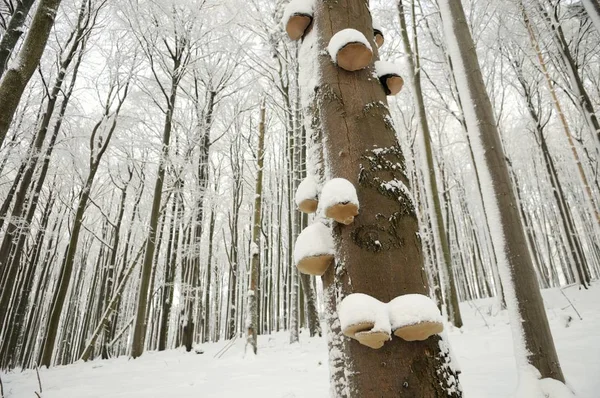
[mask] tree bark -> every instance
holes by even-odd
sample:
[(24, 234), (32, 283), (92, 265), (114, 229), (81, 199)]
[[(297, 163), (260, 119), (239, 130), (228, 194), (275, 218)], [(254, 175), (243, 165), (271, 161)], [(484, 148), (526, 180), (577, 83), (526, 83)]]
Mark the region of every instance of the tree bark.
[(415, 46), (414, 53), (411, 46), (406, 23), (404, 6), (402, 0), (397, 0), (403, 46), (405, 50), (409, 73), (414, 73), (408, 79), (411, 85), (414, 104), (421, 133), (421, 143), (425, 150), (427, 167), (423, 174), (428, 185), (429, 195), (433, 202), (429, 204), (434, 211), (431, 217), (434, 228), (434, 242), (440, 242), (443, 264), (442, 274), (445, 278), (443, 289), (448, 318), (453, 325), (459, 328), (463, 325), (454, 275), (452, 268), (452, 257), (443, 218), (432, 148), (431, 137), (422, 91), (420, 72), (420, 61), (416, 35), (416, 25), (413, 32)]
[(258, 141), (257, 158), (257, 169), (256, 186), (254, 198), (254, 211), (252, 231), (251, 257), (250, 281), (248, 294), (246, 322), (247, 336), (247, 345), (250, 345), (254, 354), (257, 354), (257, 339), (258, 317), (257, 307), (258, 295), (258, 283), (260, 268), (260, 236), (262, 224), (262, 193), (263, 181), (264, 153), (265, 125), (265, 106), (264, 101), (261, 103)]
[(593, 24), (600, 35), (600, 0), (582, 0), (585, 9), (593, 23)]
[(15, 65), (7, 69), (0, 81), (0, 148), (8, 131), (15, 112), (25, 88), (38, 65), (43, 53), (51, 30), (54, 24), (55, 17), (61, 0), (40, 0), (38, 5), (29, 30), (26, 36), (21, 49), (15, 60)]
[(0, 78), (1, 78), (5, 70), (11, 54), (19, 40), (23, 32), (24, 23), (35, 0), (19, 0), (17, 3), (6, 30), (4, 33), (0, 42)]
[(497, 255), (500, 265), (502, 282), (513, 329), (514, 342), (517, 346), (517, 361), (522, 372), (531, 364), (539, 371), (542, 377), (551, 377), (564, 382), (564, 377), (559, 363), (528, 247), (526, 237), (519, 215), (519, 208), (511, 184), (508, 168), (497, 128), (491, 103), (487, 93), (477, 57), (475, 45), (469, 29), (461, 1), (439, 0), (448, 48), (453, 56), (455, 74), (467, 121), (469, 133), (482, 147), (478, 160), (486, 163), (491, 180), (482, 179), (488, 186), (488, 194), (484, 196), (486, 211), (496, 225), (494, 237), (495, 248), (499, 251)]
[[(361, 206), (360, 214), (350, 226), (335, 225), (334, 236), (337, 246), (337, 262), (331, 270), (339, 279), (343, 296), (355, 292), (365, 293), (385, 302), (403, 294), (412, 293), (428, 294), (427, 279), (423, 271), (423, 259), (414, 204), (404, 188), (408, 185), (404, 157), (396, 139), (383, 89), (377, 80), (372, 78), (372, 65), (365, 70), (349, 73), (337, 67), (324, 49), (334, 33), (349, 27), (357, 29), (370, 39), (371, 47), (375, 49), (371, 19), (365, 3), (359, 0), (325, 1), (317, 3), (314, 17), (315, 29), (318, 35), (318, 64), (320, 80), (316, 94), (325, 137), (324, 152), (328, 177), (343, 177), (355, 185)], [(458, 397), (462, 395), (444, 343), (436, 335), (422, 342), (408, 342), (395, 338), (378, 350), (372, 350), (353, 340), (347, 344), (349, 397)], [(378, 264), (370, 268), (365, 264)]]

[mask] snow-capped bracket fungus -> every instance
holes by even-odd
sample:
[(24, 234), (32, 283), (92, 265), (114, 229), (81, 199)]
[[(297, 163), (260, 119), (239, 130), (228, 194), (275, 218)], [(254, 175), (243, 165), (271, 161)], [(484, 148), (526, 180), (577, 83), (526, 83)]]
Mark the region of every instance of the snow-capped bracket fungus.
[(321, 222), (317, 221), (304, 229), (297, 238), (294, 249), (294, 261), (300, 273), (320, 276), (324, 274), (334, 260), (335, 252), (334, 244), (330, 228)]
[(304, 35), (312, 22), (313, 16), (313, 10), (314, 0), (293, 0), (286, 6), (282, 20), (283, 24), (290, 39), (295, 41), (301, 39)]
[(325, 183), (322, 189), (319, 205), (319, 209), (323, 211), (326, 217), (331, 218), (340, 223), (348, 225), (354, 221), (354, 217), (358, 215), (359, 208), (359, 204), (356, 190), (353, 184), (347, 180), (342, 178), (334, 178)]
[(384, 61), (375, 61), (375, 69), (378, 77), (385, 91), (386, 95), (394, 95), (398, 94), (401, 90), (403, 86), (404, 82), (400, 74), (400, 69), (398, 65), (390, 62)]
[(355, 293), (349, 295), (342, 300), (338, 307), (338, 311), (342, 332), (348, 337), (355, 339), (361, 344), (377, 350), (382, 347), (386, 341), (391, 340), (391, 331), (388, 313), (386, 305), (380, 301), (368, 295), (360, 293)]
[(373, 26), (374, 40), (378, 47), (379, 48), (383, 46), (385, 40), (384, 37), (382, 29), (379, 24), (375, 21), (373, 21)]
[(407, 341), (421, 341), (426, 339), (435, 334), (443, 332), (443, 319), (438, 308), (433, 300), (424, 295), (418, 294), (407, 294), (395, 298), (387, 304), (391, 329), (395, 335)]
[(371, 46), (364, 34), (355, 29), (347, 28), (336, 33), (331, 39), (327, 48), (333, 62), (342, 68), (348, 71), (356, 71), (367, 67), (371, 62), (373, 53)]
[(317, 183), (313, 177), (309, 175), (298, 185), (295, 196), (295, 201), (297, 206), (300, 211), (309, 214), (316, 212), (318, 205), (318, 199), (319, 187)]

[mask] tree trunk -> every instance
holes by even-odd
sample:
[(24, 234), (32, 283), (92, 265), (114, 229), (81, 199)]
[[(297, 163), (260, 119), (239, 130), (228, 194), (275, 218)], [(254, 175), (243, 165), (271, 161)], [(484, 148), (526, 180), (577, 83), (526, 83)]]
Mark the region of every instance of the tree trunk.
[(415, 73), (408, 78), (411, 85), (414, 104), (421, 133), (421, 144), (425, 150), (427, 168), (423, 174), (428, 186), (429, 193), (428, 198), (434, 202), (428, 205), (435, 211), (430, 215), (434, 226), (432, 232), (434, 236), (434, 242), (440, 242), (443, 264), (442, 273), (445, 277), (444, 286), (447, 315), (450, 322), (459, 329), (463, 325), (452, 265), (452, 257), (443, 218), (439, 194), (432, 149), (431, 136), (424, 103), (421, 84), (419, 51), (417, 45), (416, 26), (413, 26), (413, 32), (415, 48), (413, 53), (408, 34), (404, 8), (402, 0), (398, 0), (398, 8), (403, 46), (405, 50), (409, 73)]
[[(372, 66), (363, 71), (347, 72), (335, 66), (324, 49), (334, 33), (349, 27), (355, 28), (370, 38), (371, 47), (375, 49), (371, 19), (364, 2), (356, 0), (317, 2), (314, 18), (315, 28), (309, 35), (318, 34), (317, 47), (311, 56), (317, 57), (320, 79), (316, 94), (325, 137), (324, 152), (328, 177), (343, 177), (355, 185), (361, 206), (360, 214), (350, 226), (335, 225), (334, 236), (337, 243), (337, 263), (325, 274), (334, 272), (344, 296), (354, 292), (365, 293), (385, 302), (407, 293), (428, 294), (427, 279), (423, 272), (423, 260), (414, 205), (404, 188), (408, 183), (404, 158), (391, 124), (384, 91), (378, 81), (372, 78)], [(462, 395), (444, 342), (436, 335), (422, 342), (408, 342), (395, 338), (378, 350), (372, 350), (353, 340), (347, 343), (348, 361), (346, 365), (349, 397), (458, 397)], [(300, 58), (303, 68), (309, 68), (311, 60)], [(303, 46), (309, 45), (311, 38), (307, 36)], [(378, 264), (378, 267), (366, 267), (365, 264)]]
[[(587, 179), (580, 159), (574, 144), (572, 136), (564, 113), (556, 92), (554, 84), (548, 70), (538, 41), (524, 6), (520, 2), (520, 6), (524, 22), (527, 29), (531, 44), (536, 53), (541, 69), (550, 92), (553, 104), (557, 112), (575, 162), (577, 166), (580, 177), (585, 188), (589, 203), (596, 217), (597, 224), (600, 225), (600, 214), (596, 205), (590, 185)], [(598, 10), (598, 24), (600, 25), (600, 7), (598, 0), (583, 0), (584, 4), (594, 2)], [(598, 25), (599, 33), (600, 35), (600, 27)]]
[(488, 172), (483, 177), (486, 214), (491, 217), (494, 242), (500, 267), (502, 282), (511, 320), (515, 350), (521, 376), (532, 376), (528, 365), (533, 365), (543, 377), (551, 377), (564, 382), (564, 377), (559, 363), (528, 247), (526, 237), (519, 215), (519, 208), (511, 184), (508, 168), (496, 124), (491, 103), (487, 94), (474, 45), (461, 2), (457, 1), (440, 0), (440, 6), (448, 48), (453, 56), (454, 68), (458, 87), (465, 112), (469, 133), (480, 150), (476, 152), (478, 163), (488, 165), (482, 169)]
[(247, 338), (247, 345), (250, 345), (255, 355), (257, 352), (257, 339), (258, 317), (257, 307), (258, 295), (258, 282), (260, 270), (260, 237), (262, 222), (262, 197), (263, 177), (264, 155), (265, 123), (265, 106), (264, 101), (261, 104), (257, 156), (257, 169), (256, 186), (254, 198), (254, 212), (252, 232), (250, 281), (248, 295), (246, 320)]
[(35, 13), (31, 24), (20, 51), (15, 60), (15, 65), (6, 70), (0, 81), (0, 148), (8, 131), (15, 112), (25, 88), (31, 77), (38, 66), (46, 45), (51, 30), (54, 24), (55, 17), (61, 0), (40, 0)]
[(600, 0), (582, 0), (585, 9), (591, 20), (600, 35)]
[(19, 40), (23, 32), (24, 24), (31, 7), (35, 0), (22, 0), (17, 2), (16, 6), (12, 14), (6, 30), (4, 33), (0, 42), (0, 78), (1, 78), (5, 70), (11, 54)]
[[(90, 137), (89, 172), (85, 183), (79, 195), (79, 199), (72, 225), (67, 252), (60, 269), (58, 287), (52, 300), (50, 317), (43, 345), (43, 352), (40, 364), (49, 367), (52, 362), (52, 356), (55, 346), (55, 341), (58, 334), (58, 327), (64, 304), (71, 280), (71, 276), (77, 251), (81, 229), (83, 225), (84, 214), (90, 199), (91, 189), (102, 158), (107, 149), (116, 127), (120, 109), (127, 96), (128, 82), (115, 110), (111, 115), (110, 104), (110, 93), (102, 119), (96, 123)], [(105, 127), (105, 122), (112, 117), (109, 127)], [(101, 128), (106, 129), (104, 138), (100, 135), (102, 132)]]
[[(144, 351), (147, 325), (146, 313), (148, 308), (149, 295), (150, 281), (152, 273), (154, 256), (156, 245), (158, 222), (160, 215), (161, 201), (165, 175), (166, 164), (169, 151), (169, 147), (172, 129), (173, 116), (179, 80), (176, 76), (172, 76), (170, 95), (169, 95), (162, 138), (162, 145), (156, 180), (153, 195), (152, 207), (150, 217), (148, 236), (146, 243), (146, 250), (142, 266), (142, 272), (139, 289), (139, 293), (136, 313), (131, 355), (134, 358), (141, 356)], [(173, 70), (177, 71), (180, 66), (176, 60)]]
[(600, 146), (600, 123), (597, 117), (590, 97), (585, 87), (576, 61), (568, 47), (568, 43), (557, 15), (558, 2), (556, 5), (549, 4), (554, 8), (553, 12), (548, 13), (543, 5), (537, 0), (539, 9), (551, 29), (554, 41), (561, 55), (560, 60), (569, 77), (571, 88), (575, 95), (577, 103), (589, 128), (590, 132), (596, 139), (596, 143)]

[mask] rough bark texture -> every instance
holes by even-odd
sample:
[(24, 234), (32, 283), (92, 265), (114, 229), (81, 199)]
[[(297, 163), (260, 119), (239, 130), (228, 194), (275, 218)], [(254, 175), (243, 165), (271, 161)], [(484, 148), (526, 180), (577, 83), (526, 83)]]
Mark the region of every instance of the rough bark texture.
[[(456, 38), (459, 53), (455, 65), (458, 74), (463, 74), (468, 84), (459, 87), (463, 99), (470, 98), (472, 102), (471, 107), (467, 113), (473, 117), (469, 124), (470, 133), (472, 127), (478, 130), (483, 147), (485, 160), (492, 179), (491, 183), (498, 209), (500, 225), (504, 239), (504, 250), (508, 263), (509, 280), (503, 280), (503, 286), (508, 282), (514, 285), (515, 303), (507, 298), (507, 305), (516, 305), (522, 327), (526, 349), (530, 350), (526, 360), (538, 369), (542, 377), (549, 377), (565, 382), (558, 360), (532, 261), (527, 245), (527, 241), (519, 214), (519, 207), (511, 185), (508, 167), (495, 121), (492, 106), (487, 93), (477, 57), (476, 48), (472, 39), (461, 2), (445, 0), (443, 5), (449, 13), (450, 21), (445, 21), (452, 29), (452, 33)], [(486, 209), (491, 205), (487, 202)]]
[(13, 117), (25, 88), (31, 77), (38, 65), (45, 48), (50, 32), (53, 26), (57, 10), (61, 2), (60, 0), (40, 0), (29, 30), (17, 59), (14, 67), (8, 68), (0, 81), (0, 148), (10, 126)]
[[(360, 213), (353, 224), (346, 226), (337, 224), (334, 228), (337, 256), (335, 270), (343, 296), (355, 292), (365, 293), (385, 302), (403, 294), (412, 293), (428, 294), (427, 280), (423, 268), (423, 260), (417, 220), (413, 203), (404, 187), (408, 184), (403, 155), (396, 139), (383, 89), (377, 79), (373, 79), (373, 65), (359, 72), (348, 72), (337, 67), (326, 52), (319, 51), (320, 85), (316, 94), (324, 132), (325, 161), (331, 177), (347, 178), (356, 187), (361, 207)], [(349, 396), (365, 398), (372, 397), (461, 397), (457, 378), (449, 363), (450, 359), (438, 335), (423, 342), (407, 342), (396, 337), (378, 350), (370, 349), (353, 340), (347, 343)], [(349, 27), (359, 30), (370, 39), (372, 48), (377, 48), (373, 41), (371, 17), (366, 3), (359, 0), (317, 2), (314, 20), (319, 37), (319, 50), (324, 49), (334, 33)]]

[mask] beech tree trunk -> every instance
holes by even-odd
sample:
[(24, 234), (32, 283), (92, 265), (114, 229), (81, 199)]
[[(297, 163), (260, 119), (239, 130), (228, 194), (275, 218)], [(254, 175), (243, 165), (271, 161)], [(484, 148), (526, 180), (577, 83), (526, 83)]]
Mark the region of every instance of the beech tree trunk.
[(582, 0), (585, 9), (593, 23), (599, 34), (600, 34), (600, 0)]
[(258, 284), (260, 268), (260, 238), (262, 219), (262, 196), (264, 156), (265, 120), (265, 106), (264, 101), (261, 105), (260, 114), (257, 159), (257, 169), (256, 186), (254, 200), (254, 212), (252, 232), (250, 281), (248, 294), (246, 322), (247, 336), (247, 342), (252, 348), (254, 354), (257, 354), (258, 304)]
[(496, 254), (501, 262), (503, 257), (507, 263), (501, 273), (504, 290), (514, 332), (515, 345), (523, 341), (523, 352), (517, 354), (527, 358), (516, 358), (520, 367), (524, 367), (530, 364), (537, 368), (543, 378), (550, 377), (564, 382), (564, 377), (558, 360), (531, 257), (528, 249), (526, 236), (520, 219), (518, 203), (511, 185), (508, 167), (497, 128), (491, 103), (486, 91), (473, 40), (467, 22), (461, 1), (439, 0), (449, 51), (453, 56), (455, 74), (461, 99), (462, 100), (469, 132), (477, 140), (481, 141), (483, 156), (491, 179), (488, 183), (493, 197), (485, 196), (486, 214), (490, 215), (500, 232), (495, 235), (495, 248), (502, 252)]
[(416, 26), (412, 26), (415, 46), (414, 53), (411, 46), (405, 20), (405, 12), (402, 0), (398, 0), (398, 8), (403, 46), (407, 57), (408, 70), (414, 74), (408, 78), (410, 84), (422, 138), (421, 143), (425, 149), (427, 169), (422, 173), (428, 185), (429, 195), (433, 202), (429, 205), (435, 210), (431, 217), (434, 228), (431, 232), (434, 236), (434, 240), (440, 243), (443, 264), (442, 274), (445, 278), (443, 287), (448, 319), (453, 325), (459, 328), (463, 326), (459, 305), (458, 295), (452, 267), (452, 257), (446, 231), (439, 194), (435, 167), (432, 149), (431, 136), (422, 92), (419, 51), (417, 45)]
[(15, 60), (15, 66), (7, 69), (2, 77), (0, 81), (0, 148), (3, 143), (20, 100), (26, 86), (37, 67), (44, 51), (50, 32), (54, 24), (55, 17), (61, 0), (40, 0), (28, 32), (20, 51)]
[[(340, 30), (351, 27), (360, 31), (370, 40), (371, 46), (376, 51), (371, 18), (364, 2), (359, 0), (329, 1), (317, 2), (314, 18), (315, 28), (318, 38), (318, 66), (321, 77), (316, 95), (325, 138), (325, 160), (328, 177), (342, 177), (354, 183), (361, 206), (360, 215), (348, 226), (338, 224), (334, 228), (334, 237), (337, 243), (337, 263), (328, 270), (323, 279), (330, 282), (338, 278), (342, 295), (358, 292), (370, 295), (384, 302), (407, 293), (428, 294), (427, 279), (423, 270), (423, 259), (414, 204), (402, 188), (386, 189), (386, 184), (393, 186), (408, 185), (405, 161), (390, 120), (385, 93), (378, 81), (372, 78), (373, 66), (359, 72), (348, 72), (337, 67), (324, 49), (333, 35)], [(440, 336), (436, 335), (422, 342), (409, 342), (396, 338), (388, 342), (380, 350), (373, 350), (353, 340), (346, 343), (348, 362), (346, 366), (349, 397), (462, 397), (456, 374), (450, 365), (450, 357)], [(370, 268), (365, 264), (378, 264)]]
[(10, 56), (23, 32), (23, 27), (29, 11), (35, 0), (22, 0), (17, 2), (16, 6), (0, 42), (0, 78), (4, 73)]

